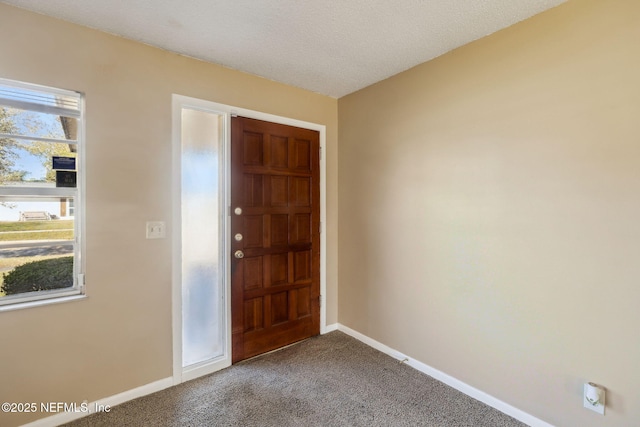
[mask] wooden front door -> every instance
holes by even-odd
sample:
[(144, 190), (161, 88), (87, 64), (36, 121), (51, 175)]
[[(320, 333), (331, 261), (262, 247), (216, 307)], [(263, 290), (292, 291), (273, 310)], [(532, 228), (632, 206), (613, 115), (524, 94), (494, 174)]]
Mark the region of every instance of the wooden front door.
[(232, 118), (231, 180), (232, 316), (232, 362), (236, 362), (292, 343), (319, 334), (320, 299), (319, 160), (319, 133), (315, 131), (240, 117)]

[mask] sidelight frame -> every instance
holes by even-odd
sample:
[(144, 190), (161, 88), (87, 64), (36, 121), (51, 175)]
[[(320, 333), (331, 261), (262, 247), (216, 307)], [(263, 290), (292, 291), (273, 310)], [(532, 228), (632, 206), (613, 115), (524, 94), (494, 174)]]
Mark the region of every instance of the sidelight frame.
[[(231, 251), (230, 207), (231, 163), (230, 155), (231, 149), (231, 117), (239, 116), (318, 131), (320, 140), (320, 292), (320, 334), (328, 333), (326, 319), (326, 222), (326, 125), (319, 124), (196, 98), (176, 94), (172, 94), (172, 149), (173, 157), (172, 174), (173, 218), (172, 225), (174, 231), (172, 249), (173, 255), (172, 302), (173, 356), (173, 375), (174, 385), (220, 370), (231, 365)], [(223, 140), (221, 145), (224, 153), (224, 197), (224, 239), (223, 262), (224, 266), (225, 348), (223, 357), (186, 368), (182, 367), (182, 330), (181, 229), (182, 224), (181, 209), (181, 116), (182, 108), (189, 108), (216, 113), (223, 117)]]

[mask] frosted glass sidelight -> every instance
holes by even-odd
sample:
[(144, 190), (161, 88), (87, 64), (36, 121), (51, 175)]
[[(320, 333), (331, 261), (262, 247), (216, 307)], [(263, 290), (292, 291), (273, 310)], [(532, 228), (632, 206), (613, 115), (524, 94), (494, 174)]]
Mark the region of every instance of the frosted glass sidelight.
[(181, 192), (182, 232), (182, 260), (183, 334), (183, 367), (209, 361), (224, 355), (225, 332), (224, 327), (224, 268), (221, 259), (224, 236), (221, 219), (220, 202), (223, 191), (220, 178), (223, 169), (221, 160), (222, 132), (222, 115), (183, 107), (182, 114), (182, 154), (181, 158), (182, 182)]

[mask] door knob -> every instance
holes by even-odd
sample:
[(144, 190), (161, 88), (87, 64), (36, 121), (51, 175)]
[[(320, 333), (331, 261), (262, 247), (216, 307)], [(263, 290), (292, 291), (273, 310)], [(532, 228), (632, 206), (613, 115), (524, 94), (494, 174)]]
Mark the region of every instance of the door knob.
[(237, 206), (234, 210), (235, 215), (241, 215), (242, 213), (242, 208), (238, 207)]
[(240, 259), (241, 259), (245, 256), (244, 255), (243, 251), (239, 250), (236, 250), (234, 254), (235, 258)]

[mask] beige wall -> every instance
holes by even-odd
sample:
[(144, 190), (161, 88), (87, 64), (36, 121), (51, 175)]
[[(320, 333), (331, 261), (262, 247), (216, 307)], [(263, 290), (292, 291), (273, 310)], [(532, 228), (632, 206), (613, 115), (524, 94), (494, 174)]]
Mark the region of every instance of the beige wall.
[[(556, 426), (640, 426), (640, 333), (640, 47), (640, 3), (636, 0), (572, 0), (559, 7), (339, 100), (339, 248), (339, 322)], [(582, 408), (582, 386), (585, 381), (599, 382), (609, 389), (606, 417)]]
[[(327, 218), (328, 265), (327, 322), (337, 322), (337, 100), (214, 65), (209, 64), (0, 4), (0, 77), (81, 91), (86, 94), (87, 130), (87, 300), (9, 312), (0, 312), (0, 401), (27, 402), (79, 402), (107, 397), (172, 375), (171, 292), (171, 229), (166, 240), (146, 240), (144, 229), (146, 220), (164, 220), (171, 225), (171, 93), (179, 94), (320, 124), (327, 125)], [(12, 416), (0, 413), (0, 426), (10, 426), (29, 421), (39, 416)]]

